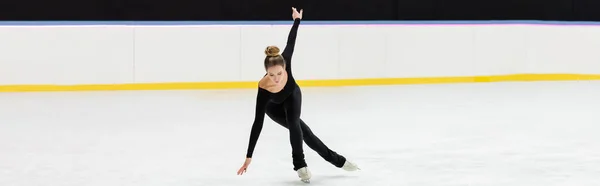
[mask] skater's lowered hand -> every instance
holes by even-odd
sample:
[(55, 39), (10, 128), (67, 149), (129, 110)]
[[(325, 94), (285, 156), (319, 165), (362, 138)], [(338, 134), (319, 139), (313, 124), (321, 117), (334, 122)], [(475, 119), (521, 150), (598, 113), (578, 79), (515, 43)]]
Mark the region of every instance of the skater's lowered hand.
[(251, 158), (246, 158), (245, 162), (244, 163), (240, 169), (238, 170), (237, 174), (240, 175), (242, 175), (245, 171), (246, 173), (247, 168), (251, 162)]

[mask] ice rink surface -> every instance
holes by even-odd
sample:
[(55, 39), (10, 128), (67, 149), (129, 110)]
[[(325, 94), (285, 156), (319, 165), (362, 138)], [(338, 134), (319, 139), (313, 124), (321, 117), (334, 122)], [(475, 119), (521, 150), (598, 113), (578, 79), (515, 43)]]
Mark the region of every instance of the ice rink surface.
[(556, 82), (414, 85), (371, 87), (303, 88), (303, 105), (302, 118), (329, 147), (356, 162), (362, 170), (357, 172), (346, 172), (330, 165), (305, 145), (306, 158), (313, 175), (312, 184), (301, 183), (292, 168), (288, 131), (267, 118), (248, 172), (241, 176), (235, 174), (244, 160), (254, 113), (256, 90), (140, 91), (98, 92), (6, 93), (0, 93), (0, 186), (205, 186), (220, 185), (265, 186), (309, 185), (314, 186), (517, 186), (600, 186), (600, 81), (578, 82)]

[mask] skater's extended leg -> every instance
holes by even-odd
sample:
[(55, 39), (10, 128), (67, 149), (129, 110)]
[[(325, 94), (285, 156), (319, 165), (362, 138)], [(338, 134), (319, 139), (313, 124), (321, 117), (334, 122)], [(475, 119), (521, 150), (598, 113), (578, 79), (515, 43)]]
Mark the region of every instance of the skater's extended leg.
[[(323, 158), (337, 167), (342, 167), (346, 161), (345, 157), (328, 148), (311, 130), (308, 126), (303, 120), (299, 118), (300, 125), (302, 132), (303, 139), (307, 146), (315, 151)], [(283, 105), (271, 103), (267, 104), (266, 113), (271, 119), (285, 128), (289, 129), (286, 119), (286, 117)]]
[(335, 166), (339, 168), (343, 166), (346, 161), (345, 157), (328, 148), (311, 130), (308, 125), (306, 125), (302, 120), (301, 122), (301, 126), (304, 139), (305, 143), (312, 149), (318, 153), (321, 157)]

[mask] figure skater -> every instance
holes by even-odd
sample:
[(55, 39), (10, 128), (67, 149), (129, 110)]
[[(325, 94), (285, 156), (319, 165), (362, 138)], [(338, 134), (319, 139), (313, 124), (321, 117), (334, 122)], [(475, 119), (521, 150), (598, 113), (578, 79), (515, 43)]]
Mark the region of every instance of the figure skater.
[(345, 157), (329, 149), (318, 137), (313, 134), (308, 126), (300, 119), (301, 111), (301, 102), (302, 98), (301, 91), (292, 74), (291, 63), (295, 45), (297, 32), (300, 22), (302, 18), (303, 10), (298, 11), (292, 7), (292, 15), (294, 22), (288, 37), (286, 47), (280, 56), (278, 47), (274, 46), (268, 46), (265, 51), (266, 57), (264, 61), (264, 66), (267, 72), (263, 78), (259, 81), (255, 112), (255, 118), (251, 130), (245, 162), (238, 171), (238, 175), (242, 175), (247, 169), (251, 161), (253, 152), (263, 126), (265, 112), (273, 121), (289, 129), (289, 138), (292, 148), (293, 168), (303, 182), (308, 182), (311, 177), (311, 173), (307, 168), (303, 150), (303, 141), (323, 158), (335, 166), (343, 169), (347, 171), (354, 171), (359, 169), (354, 163), (347, 161)]

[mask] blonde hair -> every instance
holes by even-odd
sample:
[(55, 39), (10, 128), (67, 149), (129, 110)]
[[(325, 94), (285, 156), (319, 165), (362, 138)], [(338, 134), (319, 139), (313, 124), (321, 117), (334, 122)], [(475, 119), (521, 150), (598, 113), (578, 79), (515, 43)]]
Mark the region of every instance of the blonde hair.
[(265, 54), (269, 57), (275, 57), (281, 54), (278, 53), (280, 53), (280, 49), (276, 46), (269, 46), (264, 50)]
[(285, 68), (285, 60), (281, 54), (280, 55), (280, 50), (277, 46), (273, 46), (273, 45), (267, 47), (264, 52), (266, 56), (264, 63), (265, 69), (267, 69), (270, 67), (279, 65)]

